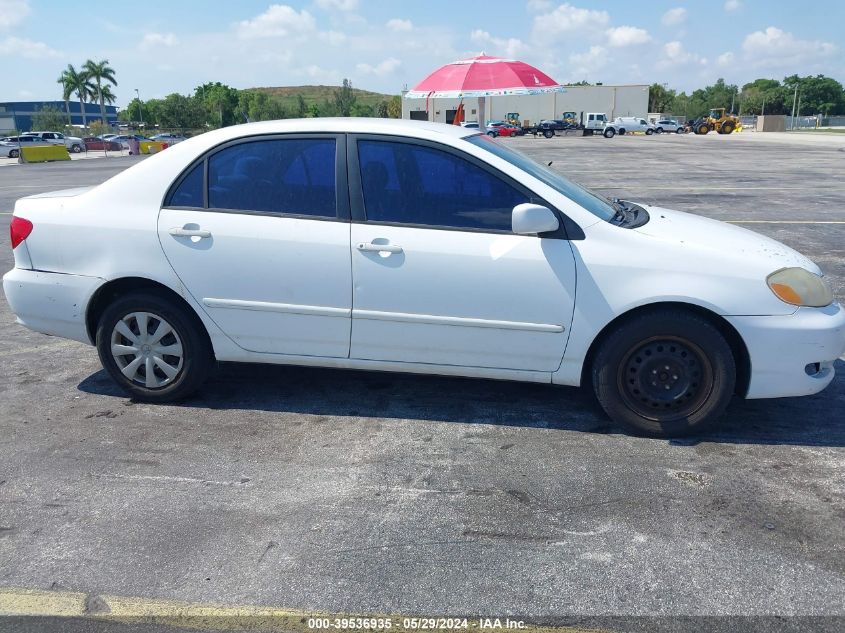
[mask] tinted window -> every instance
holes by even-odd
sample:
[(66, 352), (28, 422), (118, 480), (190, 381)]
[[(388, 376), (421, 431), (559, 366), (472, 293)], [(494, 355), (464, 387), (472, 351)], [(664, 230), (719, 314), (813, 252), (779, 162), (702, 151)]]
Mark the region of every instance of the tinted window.
[(227, 148), (211, 156), (209, 160), (208, 179), (209, 183), (208, 202), (209, 208), (231, 209), (275, 213), (283, 213), (327, 217), (336, 217), (335, 151), (335, 139), (276, 139), (241, 143)]
[(172, 194), (166, 206), (187, 207), (203, 207), (203, 163), (199, 162), (187, 175)]
[(566, 178), (561, 174), (546, 167), (534, 161), (527, 156), (511, 148), (503, 145), (488, 136), (479, 134), (465, 139), (469, 142), (516, 166), (562, 194), (596, 216), (605, 220), (609, 220), (614, 216), (615, 210), (607, 199)]
[(490, 173), (459, 157), (444, 151), (407, 143), (388, 141), (362, 141), (357, 142), (366, 215), (367, 220), (422, 225), (511, 231), (511, 212), (514, 206), (528, 201), (526, 197), (508, 184)]

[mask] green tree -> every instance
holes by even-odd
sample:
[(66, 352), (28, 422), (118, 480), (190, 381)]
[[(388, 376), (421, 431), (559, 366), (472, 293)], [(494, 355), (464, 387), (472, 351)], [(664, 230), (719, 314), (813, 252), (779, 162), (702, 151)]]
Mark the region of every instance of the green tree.
[(88, 59), (82, 68), (90, 80), (94, 83), (95, 89), (95, 95), (100, 105), (102, 121), (106, 123), (107, 119), (103, 89), (110, 84), (117, 86), (114, 69), (109, 66), (108, 60), (102, 60), (98, 62)]
[(32, 129), (38, 131), (59, 131), (63, 130), (67, 124), (66, 116), (58, 109), (50, 107), (46, 107), (35, 112), (32, 117)]
[(661, 113), (670, 111), (673, 105), (676, 95), (675, 91), (666, 88), (665, 86), (658, 83), (654, 83), (649, 88), (649, 98), (648, 111), (654, 113)]
[(375, 112), (375, 116), (382, 118), (388, 118), (388, 101), (382, 100), (376, 105)]
[(307, 107), (304, 98), (301, 94), (297, 94), (296, 117), (301, 118), (305, 117), (307, 112)]
[(357, 101), (357, 97), (354, 92), (351, 81), (344, 77), (342, 86), (334, 92), (334, 104), (339, 115), (346, 117), (351, 116), (354, 107)]
[(69, 88), (69, 94), (75, 93), (80, 103), (83, 126), (87, 128), (87, 117), (84, 104), (94, 95), (95, 86), (94, 85), (85, 71), (77, 71), (72, 64), (68, 64), (67, 68), (63, 71), (62, 76), (64, 79), (62, 83)]
[(375, 116), (375, 112), (373, 106), (358, 102), (353, 105), (353, 106), (350, 114), (355, 117), (371, 117)]
[(784, 78), (783, 85), (788, 96), (787, 103), (791, 106), (796, 87), (800, 97), (801, 111), (805, 113), (816, 114), (820, 113), (833, 114), (845, 113), (845, 101), (843, 101), (843, 87), (841, 83), (823, 75), (800, 77), (795, 74)]
[(318, 104), (314, 103), (308, 107), (308, 116), (314, 118), (321, 116), (320, 108), (319, 108)]
[(202, 103), (194, 97), (185, 96), (177, 93), (173, 93), (167, 96), (161, 103), (158, 122), (161, 127), (185, 129), (192, 129), (204, 127), (206, 113)]
[(62, 98), (65, 103), (66, 121), (66, 125), (70, 125), (72, 123), (69, 106), (69, 101), (74, 89), (70, 78), (66, 69), (62, 72), (56, 82), (62, 86)]
[(243, 122), (243, 119), (236, 119), (236, 113), (239, 103), (239, 90), (218, 82), (209, 82), (196, 88), (194, 96), (202, 103), (206, 111), (206, 122), (212, 122), (219, 127), (230, 125)]
[(239, 92), (239, 102), (238, 109), (242, 116), (245, 114), (249, 121), (257, 121), (274, 120), (287, 118), (287, 112), (278, 100), (261, 91), (246, 90)]
[(401, 118), (402, 114), (402, 98), (398, 95), (394, 95), (388, 103), (388, 116), (391, 118)]

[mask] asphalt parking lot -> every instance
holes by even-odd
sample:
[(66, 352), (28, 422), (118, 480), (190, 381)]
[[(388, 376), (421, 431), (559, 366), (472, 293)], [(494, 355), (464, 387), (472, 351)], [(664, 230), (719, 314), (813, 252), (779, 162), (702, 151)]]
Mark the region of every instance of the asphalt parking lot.
[[(828, 616), (812, 622), (813, 630), (840, 630), (845, 620), (845, 362), (837, 363), (837, 380), (824, 392), (811, 398), (733, 402), (719, 431), (694, 441), (665, 441), (629, 437), (610, 425), (590, 396), (578, 389), (475, 380), (285, 367), (224, 365), (199, 396), (177, 406), (155, 406), (130, 402), (107, 378), (92, 347), (35, 334), (15, 324), (5, 301), (0, 306), (0, 588), (41, 589), (61, 597), (77, 591), (89, 607), (104, 595), (169, 600), (179, 604), (263, 605), (309, 612), (498, 616), (614, 630), (675, 630), (657, 620), (615, 620), (610, 616)], [(603, 193), (731, 221), (778, 239), (808, 255), (827, 272), (840, 302), (845, 295), (845, 138), (749, 134), (701, 137), (668, 135), (650, 137), (518, 139), (506, 141)], [(5, 232), (14, 199), (34, 192), (99, 183), (142, 158), (119, 158), (0, 167), (0, 217)], [(690, 620), (698, 630), (754, 630), (754, 621)], [(759, 630), (799, 630), (808, 620), (776, 618)], [(13, 266), (10, 248), (0, 248), (0, 268)]]

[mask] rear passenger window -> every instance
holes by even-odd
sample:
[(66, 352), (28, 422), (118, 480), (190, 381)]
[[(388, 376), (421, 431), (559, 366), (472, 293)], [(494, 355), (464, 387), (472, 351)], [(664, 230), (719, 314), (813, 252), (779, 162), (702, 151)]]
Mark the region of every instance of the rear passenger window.
[(219, 151), (210, 157), (208, 171), (208, 205), (210, 209), (224, 209), (271, 213), (281, 213), (322, 217), (336, 217), (336, 143), (334, 139), (274, 139), (240, 143)]
[(204, 163), (200, 162), (187, 174), (167, 201), (166, 206), (177, 207), (197, 207), (201, 208), (204, 206), (203, 195), (203, 167)]

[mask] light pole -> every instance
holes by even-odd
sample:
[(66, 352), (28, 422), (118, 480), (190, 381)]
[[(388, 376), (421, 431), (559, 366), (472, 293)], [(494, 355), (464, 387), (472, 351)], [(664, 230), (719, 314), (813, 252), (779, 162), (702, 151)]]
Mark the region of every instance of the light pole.
[(141, 127), (145, 126), (144, 125), (142, 112), (142, 108), (139, 91), (137, 88), (135, 90), (138, 101), (139, 118)]

